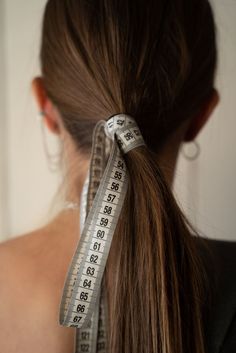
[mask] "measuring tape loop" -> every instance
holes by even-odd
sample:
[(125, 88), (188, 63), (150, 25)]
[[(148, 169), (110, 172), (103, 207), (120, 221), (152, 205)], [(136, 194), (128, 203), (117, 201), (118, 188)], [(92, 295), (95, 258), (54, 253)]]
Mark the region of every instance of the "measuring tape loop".
[(113, 236), (120, 214), (127, 190), (129, 177), (125, 161), (123, 155), (132, 149), (145, 144), (140, 131), (135, 121), (131, 116), (124, 114), (119, 114), (111, 117), (108, 121), (101, 120), (96, 124), (93, 134), (93, 144), (89, 170), (83, 188), (81, 200), (81, 210), (80, 221), (82, 230), (80, 239), (70, 265), (66, 278), (60, 305), (60, 314), (59, 321), (61, 325), (78, 328), (76, 340), (77, 352), (106, 352), (106, 313), (107, 309), (105, 292), (101, 291), (101, 284)]
[(119, 114), (110, 118), (107, 122), (105, 126), (105, 132), (107, 136), (113, 140), (116, 135), (117, 141), (122, 153), (124, 154), (129, 152), (130, 150), (142, 145), (146, 145), (144, 141), (139, 128), (136, 122), (132, 117), (125, 114)]

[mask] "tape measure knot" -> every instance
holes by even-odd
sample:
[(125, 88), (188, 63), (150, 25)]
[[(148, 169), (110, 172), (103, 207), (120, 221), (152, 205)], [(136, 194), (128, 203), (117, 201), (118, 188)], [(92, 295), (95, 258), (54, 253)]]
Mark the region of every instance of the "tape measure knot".
[(115, 137), (119, 147), (124, 154), (137, 147), (142, 145), (146, 145), (140, 130), (134, 118), (126, 114), (118, 114), (113, 116), (107, 120), (105, 126), (105, 130), (106, 136), (114, 141)]

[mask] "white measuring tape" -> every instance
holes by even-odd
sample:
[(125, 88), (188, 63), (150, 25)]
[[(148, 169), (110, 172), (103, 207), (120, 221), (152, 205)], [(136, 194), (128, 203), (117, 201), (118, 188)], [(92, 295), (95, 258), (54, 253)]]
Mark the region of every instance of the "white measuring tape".
[(91, 353), (107, 351), (106, 343), (107, 325), (106, 321), (108, 317), (105, 287), (103, 281), (103, 275), (113, 236), (126, 194), (128, 183), (128, 173), (123, 155), (132, 149), (145, 144), (140, 131), (134, 119), (126, 114), (119, 114), (112, 117), (107, 121), (101, 120), (96, 124), (93, 134), (93, 145), (89, 171), (83, 189), (81, 201), (81, 227), (82, 231), (80, 239), (69, 268), (64, 286), (60, 307), (60, 325), (77, 328), (76, 343), (76, 353), (87, 352)]

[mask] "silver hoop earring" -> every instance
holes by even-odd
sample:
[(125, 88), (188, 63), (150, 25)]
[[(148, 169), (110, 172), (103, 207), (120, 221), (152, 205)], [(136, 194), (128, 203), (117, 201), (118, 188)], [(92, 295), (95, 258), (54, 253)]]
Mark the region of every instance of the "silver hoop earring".
[(49, 151), (49, 147), (48, 145), (46, 136), (44, 123), (42, 118), (46, 115), (45, 111), (41, 111), (39, 112), (38, 121), (40, 122), (42, 135), (43, 145), (44, 151), (47, 159), (49, 170), (52, 172), (57, 172), (61, 163), (62, 153), (63, 148), (62, 143), (62, 141), (60, 141), (60, 151), (57, 153), (52, 153)]
[(188, 143), (187, 145), (189, 146), (188, 149), (191, 151), (188, 153), (186, 153), (185, 146), (186, 144), (182, 143), (181, 149), (182, 155), (188, 160), (192, 161), (197, 159), (200, 154), (200, 144), (195, 140), (193, 141), (192, 142), (192, 146), (191, 150), (190, 147)]

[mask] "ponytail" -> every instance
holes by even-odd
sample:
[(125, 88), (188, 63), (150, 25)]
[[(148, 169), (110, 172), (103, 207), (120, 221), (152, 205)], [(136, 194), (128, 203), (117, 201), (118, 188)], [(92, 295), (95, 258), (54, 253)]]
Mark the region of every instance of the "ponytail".
[(91, 150), (92, 132), (97, 120), (116, 112), (127, 112), (136, 118), (148, 147), (138, 147), (124, 155), (129, 175), (129, 184), (125, 200), (112, 242), (104, 277), (107, 289), (110, 320), (108, 353), (204, 353), (202, 306), (205, 299), (204, 274), (197, 246), (201, 242), (191, 233), (196, 233), (181, 211), (163, 174), (151, 151), (156, 151), (187, 120), (197, 115), (213, 87), (217, 61), (215, 26), (213, 12), (208, 0), (178, 1), (137, 1), (134, 9), (132, 1), (65, 1), (49, 0), (46, 5), (43, 23), (40, 56), (42, 74), (47, 95), (58, 108), (65, 128), (83, 157), (88, 156)]
[(129, 152), (124, 156), (129, 174), (129, 185), (119, 221), (117, 225), (109, 255), (105, 274), (110, 318), (109, 333), (109, 353), (205, 353), (202, 323), (202, 308), (204, 293), (204, 287), (201, 263), (196, 249), (194, 236), (190, 232), (191, 226), (177, 204), (161, 170), (152, 153), (146, 146), (141, 146)]

